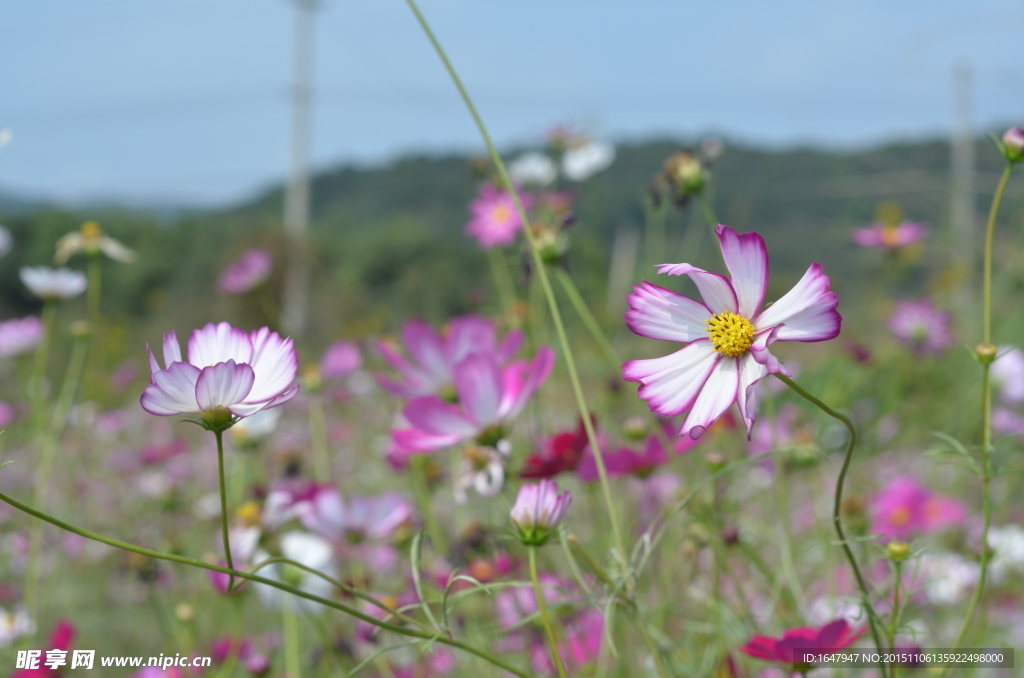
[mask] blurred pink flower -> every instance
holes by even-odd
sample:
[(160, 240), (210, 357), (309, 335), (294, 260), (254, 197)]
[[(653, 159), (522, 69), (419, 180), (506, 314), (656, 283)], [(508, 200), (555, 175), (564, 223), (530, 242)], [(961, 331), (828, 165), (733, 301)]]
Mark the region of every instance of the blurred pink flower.
[[(522, 222), (510, 193), (485, 183), (480, 188), (477, 198), (470, 205), (471, 218), (466, 227), (466, 233), (476, 239), (482, 248), (487, 249), (496, 246), (505, 246), (511, 244), (522, 227)], [(519, 193), (524, 211), (532, 206), (533, 198), (529, 193)]]
[(961, 503), (935, 494), (909, 476), (901, 476), (892, 480), (871, 501), (872, 524), (870, 532), (883, 534), (882, 539), (908, 540), (919, 534), (935, 531), (962, 524), (967, 517), (967, 510)]
[[(660, 437), (653, 434), (647, 438), (642, 452), (627, 448), (622, 448), (613, 452), (605, 452), (603, 456), (607, 474), (611, 477), (632, 474), (642, 478), (648, 476), (659, 466), (669, 461)], [(589, 449), (577, 469), (578, 476), (585, 482), (593, 482), (599, 479), (596, 461)], [(674, 439), (673, 451), (676, 455), (683, 454), (696, 445), (698, 441), (688, 437)], [(665, 435), (671, 440), (674, 436), (674, 428), (672, 424), (664, 424)]]
[(898, 301), (895, 309), (889, 319), (889, 326), (895, 337), (920, 355), (940, 353), (955, 342), (950, 330), (950, 314), (934, 307), (929, 299), (922, 299), (918, 301), (902, 300)]
[(16, 409), (9, 403), (4, 401), (0, 401), (0, 428), (5, 427), (13, 422), (16, 417)]
[(139, 375), (139, 371), (138, 367), (133, 361), (129, 360), (124, 362), (118, 367), (114, 371), (111, 375), (109, 381), (112, 387), (118, 391), (122, 391), (132, 384)]
[(414, 514), (411, 503), (393, 491), (374, 496), (353, 495), (346, 501), (334, 486), (321, 485), (316, 487), (309, 497), (298, 504), (296, 509), (300, 522), (308, 529), (328, 539), (341, 541), (350, 544), (356, 544), (368, 540), (387, 540), (398, 528), (411, 522)]
[(838, 619), (818, 628), (807, 627), (795, 628), (785, 631), (781, 639), (760, 635), (754, 636), (739, 650), (749, 656), (765, 660), (800, 666), (794, 653), (798, 649), (803, 649), (826, 653), (843, 649), (851, 645), (867, 632), (867, 627), (853, 628), (843, 619)]
[(854, 229), (853, 240), (856, 244), (869, 248), (888, 250), (897, 250), (919, 241), (928, 236), (930, 229), (926, 224), (905, 221), (895, 226), (878, 223), (873, 224), (867, 228)]
[[(523, 340), (523, 332), (511, 331), (498, 343), (496, 323), (474, 315), (468, 315), (452, 319), (440, 333), (423, 321), (413, 320), (406, 323), (402, 331), (402, 343), (411, 361), (390, 341), (380, 341), (376, 346), (379, 353), (398, 373), (398, 378), (378, 374), (378, 380), (385, 389), (402, 399), (441, 393), (445, 389), (451, 389), (454, 383), (454, 366), (466, 358), (477, 353), (493, 354), (499, 365), (505, 365), (518, 352)], [(454, 393), (444, 393), (448, 397)]]
[(993, 385), (998, 389), (1000, 398), (1005, 402), (1011, 404), (1018, 404), (1024, 402), (1024, 351), (1014, 345), (999, 346), (995, 361), (991, 365), (990, 372)]
[(339, 341), (332, 344), (325, 353), (321, 361), (320, 370), (321, 376), (326, 380), (334, 380), (341, 379), (360, 368), (362, 364), (362, 357), (358, 346), (355, 342)]
[(273, 256), (270, 251), (263, 249), (252, 249), (245, 252), (224, 271), (219, 280), (218, 285), (221, 293), (227, 295), (238, 295), (249, 291), (261, 284), (269, 277), (273, 264)]
[(409, 427), (391, 431), (396, 450), (410, 454), (436, 450), (474, 439), (482, 445), (491, 447), (503, 439), (505, 425), (516, 417), (550, 373), (554, 362), (554, 353), (549, 347), (541, 347), (532, 362), (520, 361), (501, 367), (497, 355), (493, 353), (477, 353), (464, 359), (454, 367), (453, 374), (457, 403), (449, 403), (436, 396), (426, 396), (413, 399), (402, 411)]
[(174, 331), (164, 335), (163, 352), (166, 369), (162, 370), (148, 346), (151, 375), (151, 384), (144, 389), (140, 404), (149, 413), (160, 416), (183, 414), (219, 417), (225, 412), (234, 417), (245, 417), (267, 408), (280, 406), (295, 396), (299, 388), (294, 383), (298, 361), (292, 339), (282, 339), (277, 333), (265, 328), (248, 333), (223, 322), (217, 325), (210, 323), (201, 329), (193, 331), (188, 343), (188, 362), (183, 362), (180, 345)]
[(46, 650), (60, 650), (69, 651), (76, 632), (76, 627), (66, 620), (60, 620), (54, 629), (39, 661), (38, 667), (21, 669), (10, 674), (10, 678), (48, 678), (52, 676), (57, 676), (62, 673), (61, 669), (47, 667), (46, 662), (47, 657)]
[(769, 261), (764, 239), (757, 233), (740, 234), (728, 227), (720, 224), (715, 229), (731, 279), (685, 264), (661, 264), (658, 272), (673, 275), (688, 275), (701, 293), (703, 303), (646, 282), (634, 287), (624, 322), (639, 336), (687, 344), (680, 350), (662, 358), (627, 361), (622, 367), (623, 379), (641, 383), (638, 394), (653, 411), (669, 418), (690, 410), (679, 433), (696, 439), (733, 404), (737, 403), (749, 437), (756, 415), (756, 383), (771, 373), (790, 374), (768, 348), (775, 341), (818, 342), (838, 336), (842, 318), (836, 310), (839, 301), (819, 263), (812, 264), (798, 284), (768, 308), (763, 308), (768, 284)]
[(994, 429), (1002, 435), (1006, 436), (1017, 437), (1024, 436), (1024, 416), (1014, 411), (1002, 408), (998, 408), (993, 412), (992, 419), (992, 424)]
[(41, 320), (35, 316), (28, 316), (21, 319), (14, 319), (0, 322), (0, 358), (9, 358), (33, 349), (43, 340), (44, 330)]
[[(525, 462), (523, 470), (519, 474), (520, 478), (531, 479), (551, 478), (563, 472), (576, 470), (580, 463), (588, 446), (588, 438), (581, 418), (575, 430), (560, 432), (542, 441), (540, 452), (530, 455)], [(596, 429), (596, 417), (593, 423)]]

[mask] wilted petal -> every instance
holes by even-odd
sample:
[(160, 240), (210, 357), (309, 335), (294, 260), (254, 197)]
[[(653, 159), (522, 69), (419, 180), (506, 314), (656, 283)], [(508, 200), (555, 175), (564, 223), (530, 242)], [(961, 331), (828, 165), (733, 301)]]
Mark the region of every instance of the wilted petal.
[(642, 383), (637, 395), (647, 402), (651, 410), (666, 416), (677, 416), (692, 406), (706, 380), (721, 356), (716, 353), (709, 339), (699, 339), (674, 353), (660, 358), (629, 361), (623, 365), (622, 375), (625, 380)]
[(708, 337), (706, 321), (711, 317), (711, 313), (704, 305), (678, 293), (644, 281), (633, 288), (633, 293), (627, 297), (629, 308), (625, 315), (625, 321), (630, 330), (637, 334), (648, 338), (685, 343)]
[(208, 411), (220, 406), (227, 408), (243, 401), (252, 388), (255, 378), (253, 368), (246, 364), (237, 364), (233, 361), (229, 360), (201, 370), (195, 386), (195, 397), (202, 411)]
[(737, 398), (739, 375), (735, 358), (723, 356), (716, 364), (703, 386), (680, 431), (680, 435), (689, 435), (692, 439), (696, 439), (713, 423), (720, 417)]
[(184, 413), (195, 413), (201, 411), (196, 396), (196, 385), (201, 373), (197, 367), (187, 363), (175, 362), (168, 369), (155, 372), (152, 376), (152, 383), (144, 389), (140, 403), (147, 412), (155, 415), (166, 416)]
[(721, 247), (723, 258), (731, 276), (730, 282), (738, 301), (739, 315), (750, 319), (761, 309), (766, 295), (769, 271), (768, 254), (764, 240), (760, 234), (754, 232), (739, 234), (731, 228), (720, 224), (715, 229)]
[(195, 366), (202, 368), (231, 360), (240, 363), (250, 364), (252, 357), (252, 346), (248, 335), (244, 330), (233, 328), (228, 322), (222, 322), (216, 325), (209, 323), (201, 329), (193, 331), (188, 342), (188, 362)]
[(755, 327), (759, 332), (780, 325), (784, 325), (777, 334), (778, 341), (796, 341), (813, 342), (831, 339), (839, 334), (842, 317), (836, 310), (839, 298), (829, 289), (830, 280), (823, 272), (820, 264), (814, 263), (809, 268), (797, 285), (753, 320)]

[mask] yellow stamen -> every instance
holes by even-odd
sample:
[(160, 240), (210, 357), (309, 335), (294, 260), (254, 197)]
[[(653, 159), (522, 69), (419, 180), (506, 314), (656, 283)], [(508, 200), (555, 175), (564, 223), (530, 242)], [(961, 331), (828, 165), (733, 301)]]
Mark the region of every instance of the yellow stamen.
[(80, 230), (84, 237), (90, 240), (98, 240), (103, 234), (101, 227), (96, 221), (88, 221), (83, 224)]
[(734, 357), (740, 356), (748, 350), (754, 339), (755, 331), (754, 327), (748, 319), (735, 313), (725, 311), (714, 315), (706, 322), (711, 341), (716, 351), (723, 355)]
[(512, 215), (510, 208), (506, 205), (499, 205), (492, 208), (491, 217), (493, 221), (502, 223), (509, 221)]

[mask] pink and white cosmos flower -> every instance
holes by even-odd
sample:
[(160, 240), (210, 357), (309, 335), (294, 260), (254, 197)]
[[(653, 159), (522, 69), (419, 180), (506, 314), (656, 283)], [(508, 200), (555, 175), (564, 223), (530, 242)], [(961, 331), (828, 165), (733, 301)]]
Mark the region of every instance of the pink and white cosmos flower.
[(767, 349), (775, 341), (818, 342), (838, 336), (842, 318), (836, 310), (839, 298), (829, 289), (830, 281), (818, 263), (813, 263), (795, 287), (768, 308), (764, 307), (770, 265), (764, 240), (758, 233), (739, 234), (728, 226), (718, 225), (716, 231), (731, 279), (687, 264), (661, 264), (658, 273), (689, 276), (700, 292), (703, 303), (645, 281), (633, 288), (624, 322), (639, 336), (687, 344), (683, 349), (662, 358), (628, 361), (622, 368), (623, 379), (641, 383), (638, 394), (653, 411), (669, 418), (690, 410), (679, 433), (696, 439), (736, 401), (749, 437), (756, 414), (755, 384), (770, 373), (791, 374)]
[(905, 221), (895, 226), (881, 223), (876, 223), (867, 228), (854, 229), (852, 238), (855, 243), (863, 247), (887, 250), (897, 250), (917, 242), (928, 236), (930, 230), (927, 224)]
[(185, 414), (198, 415), (211, 424), (215, 418), (223, 425), (233, 417), (247, 417), (261, 410), (282, 405), (297, 394), (299, 387), (294, 384), (298, 361), (292, 338), (284, 339), (266, 327), (249, 333), (223, 322), (216, 325), (211, 323), (193, 332), (188, 342), (188, 361), (183, 361), (180, 346), (175, 331), (164, 334), (163, 353), (166, 368), (162, 369), (148, 346), (151, 375), (151, 384), (145, 388), (141, 400), (142, 407), (151, 414), (162, 416)]
[(463, 442), (475, 440), (482, 446), (493, 447), (503, 438), (503, 426), (520, 412), (533, 394), (549, 375), (554, 361), (554, 353), (549, 347), (541, 347), (532, 362), (518, 361), (502, 368), (495, 353), (476, 353), (465, 358), (453, 368), (453, 378), (458, 403), (450, 403), (436, 396), (426, 396), (413, 399), (403, 410), (403, 415), (411, 427), (392, 431), (392, 439), (398, 452), (407, 454), (437, 450)]
[[(470, 205), (471, 220), (466, 225), (466, 233), (477, 240), (482, 249), (489, 249), (496, 246), (506, 246), (512, 244), (523, 225), (512, 196), (506, 191), (485, 183), (480, 189), (478, 196)], [(520, 193), (519, 197), (524, 210), (529, 210), (533, 203), (533, 197), (526, 193)]]
[(378, 375), (378, 381), (387, 390), (398, 397), (409, 398), (441, 393), (444, 389), (451, 389), (454, 383), (454, 367), (468, 356), (479, 353), (493, 354), (499, 365), (505, 365), (518, 351), (524, 338), (521, 331), (510, 331), (499, 343), (495, 323), (475, 315), (468, 315), (453, 319), (443, 331), (439, 332), (423, 321), (413, 319), (404, 326), (401, 337), (408, 358), (390, 341), (379, 342), (376, 347), (381, 356), (399, 373), (397, 378), (386, 375)]

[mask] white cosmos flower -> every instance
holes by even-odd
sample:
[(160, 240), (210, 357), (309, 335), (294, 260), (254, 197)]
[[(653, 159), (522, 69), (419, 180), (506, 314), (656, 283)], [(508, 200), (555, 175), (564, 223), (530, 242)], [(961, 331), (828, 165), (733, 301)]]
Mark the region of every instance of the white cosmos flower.
[(0, 647), (5, 647), (9, 646), (18, 639), (31, 634), (35, 631), (35, 624), (31, 617), (22, 609), (7, 611), (0, 607)]
[(558, 169), (555, 163), (548, 155), (538, 152), (529, 152), (521, 155), (509, 163), (508, 168), (509, 175), (514, 183), (525, 185), (548, 186), (557, 178)]
[(609, 143), (598, 141), (589, 141), (568, 149), (562, 157), (562, 169), (567, 178), (573, 181), (581, 182), (606, 169), (611, 165), (615, 158), (615, 147)]
[(19, 272), (20, 279), (31, 292), (42, 299), (64, 300), (79, 296), (87, 288), (87, 279), (83, 273), (65, 268), (55, 269), (41, 266), (39, 267), (22, 267)]
[[(330, 577), (334, 577), (333, 547), (330, 542), (316, 535), (300, 531), (289, 531), (280, 537), (281, 556), (318, 571)], [(289, 584), (307, 593), (328, 599), (332, 599), (334, 588), (331, 583), (320, 577), (285, 563), (275, 563), (259, 570), (258, 574), (270, 580)], [(324, 609), (322, 605), (310, 600), (296, 597), (279, 589), (263, 584), (255, 584), (257, 593), (265, 606), (275, 608), (280, 608), (285, 597), (290, 599), (306, 612), (315, 613)], [(270, 557), (266, 552), (257, 551), (253, 559), (253, 563), (258, 563)]]

